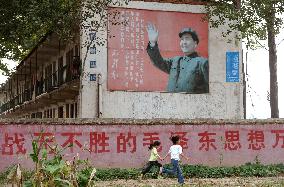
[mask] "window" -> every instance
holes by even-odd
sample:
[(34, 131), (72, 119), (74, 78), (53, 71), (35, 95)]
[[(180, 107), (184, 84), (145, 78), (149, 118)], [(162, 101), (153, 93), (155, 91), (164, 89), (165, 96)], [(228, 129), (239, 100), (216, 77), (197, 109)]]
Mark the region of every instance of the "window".
[(76, 119), (78, 115), (77, 114), (77, 101), (75, 104), (75, 117)]
[(32, 113), (31, 116), (32, 120), (34, 118), (36, 118), (36, 113)]
[(63, 64), (63, 57), (60, 57), (58, 60), (58, 84), (60, 85), (64, 83), (63, 78), (63, 71), (64, 73)]
[(66, 104), (66, 118), (69, 118), (70, 114), (69, 116), (69, 104)]
[(53, 118), (56, 118), (55, 112), (56, 114), (56, 109), (54, 107), (53, 109)]
[(63, 118), (63, 106), (59, 107), (58, 108), (58, 118)]
[(37, 112), (36, 114), (36, 118), (42, 118), (42, 112)]
[(52, 109), (50, 109), (49, 112), (49, 118), (52, 118)]
[(70, 113), (70, 117), (73, 118), (74, 118), (74, 104), (71, 104), (70, 107), (71, 108), (70, 111), (71, 109)]

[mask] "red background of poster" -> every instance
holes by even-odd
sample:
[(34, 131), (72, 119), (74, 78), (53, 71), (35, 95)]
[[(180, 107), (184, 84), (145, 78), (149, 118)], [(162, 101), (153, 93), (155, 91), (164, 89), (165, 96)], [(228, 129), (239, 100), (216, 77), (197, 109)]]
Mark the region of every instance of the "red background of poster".
[(156, 68), (151, 62), (146, 51), (148, 40), (146, 28), (147, 23), (150, 22), (154, 23), (159, 32), (159, 36), (158, 43), (161, 54), (165, 58), (182, 55), (179, 44), (180, 40), (178, 34), (183, 27), (192, 27), (198, 34), (200, 42), (197, 48), (198, 55), (208, 58), (208, 22), (201, 21), (204, 14), (159, 11), (113, 8), (110, 12), (120, 12), (119, 18), (120, 22), (127, 21), (127, 25), (120, 24), (114, 25), (109, 22), (108, 45), (108, 90), (147, 91), (166, 91), (166, 88), (168, 80), (168, 74), (165, 73)]

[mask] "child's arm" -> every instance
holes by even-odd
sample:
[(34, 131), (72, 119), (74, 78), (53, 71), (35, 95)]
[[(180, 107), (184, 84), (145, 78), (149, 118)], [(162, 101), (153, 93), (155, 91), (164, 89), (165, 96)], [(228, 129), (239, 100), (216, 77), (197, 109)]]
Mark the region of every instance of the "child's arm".
[(157, 155), (160, 160), (164, 160), (163, 159), (158, 153)]
[(168, 152), (164, 157), (164, 158), (161, 159), (163, 160), (169, 156), (170, 154), (170, 152)]
[(189, 157), (185, 156), (182, 152), (180, 155), (188, 161), (189, 161)]
[(157, 149), (155, 147), (154, 152), (155, 157), (158, 157), (161, 161), (162, 159), (160, 155), (159, 156)]
[(159, 152), (155, 152), (155, 155), (161, 160), (163, 160), (159, 154), (157, 153)]

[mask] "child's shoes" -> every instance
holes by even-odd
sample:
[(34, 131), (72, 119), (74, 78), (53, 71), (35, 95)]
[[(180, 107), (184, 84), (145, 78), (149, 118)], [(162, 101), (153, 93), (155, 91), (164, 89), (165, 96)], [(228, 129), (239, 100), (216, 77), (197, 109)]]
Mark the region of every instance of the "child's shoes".
[(159, 176), (156, 178), (160, 179), (164, 179), (165, 178), (161, 175), (157, 175)]
[(163, 171), (163, 167), (160, 167), (159, 171), (159, 175), (161, 175)]
[(138, 177), (138, 181), (141, 181), (143, 179), (144, 175), (142, 174), (141, 173)]

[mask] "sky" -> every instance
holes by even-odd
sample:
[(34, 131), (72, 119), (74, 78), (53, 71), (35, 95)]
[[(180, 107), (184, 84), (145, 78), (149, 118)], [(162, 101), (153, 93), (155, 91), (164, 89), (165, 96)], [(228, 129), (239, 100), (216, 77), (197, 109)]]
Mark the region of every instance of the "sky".
[[(11, 69), (15, 68), (18, 63), (14, 61), (5, 59), (2, 59), (4, 63), (6, 63), (7, 64), (9, 69), (11, 70)], [(8, 77), (1, 74), (3, 73), (1, 71), (0, 76), (0, 84), (5, 82), (6, 81)]]
[[(244, 51), (244, 55), (243, 60), (247, 67), (247, 77), (246, 75), (247, 83), (247, 94), (246, 98), (247, 106), (247, 118), (250, 119), (256, 118), (259, 119), (263, 119), (270, 118), (270, 107), (268, 99), (269, 85), (269, 71), (268, 52), (266, 49), (248, 50), (247, 52), (243, 46)], [(276, 43), (279, 44), (277, 48), (278, 62), (278, 89), (279, 117), (284, 119), (284, 28), (276, 39)], [(4, 60), (5, 63), (7, 63), (10, 69), (14, 68), (17, 64), (16, 62), (8, 60)], [(7, 78), (6, 76), (0, 75), (0, 83), (4, 83)], [(246, 57), (246, 52), (247, 54), (247, 60)]]
[[(244, 60), (247, 65), (247, 72), (248, 76), (247, 77), (247, 118), (252, 118), (263, 119), (270, 118), (270, 107), (269, 102), (267, 99), (270, 84), (269, 81), (269, 59), (268, 50), (261, 48), (263, 49), (251, 50), (248, 51), (248, 57), (246, 61), (245, 55), (244, 51)], [(284, 118), (284, 40), (284, 28), (281, 32), (277, 37), (276, 44), (279, 44), (277, 48), (277, 56), (278, 60), (277, 64), (278, 72), (278, 92), (279, 114), (279, 118)]]

